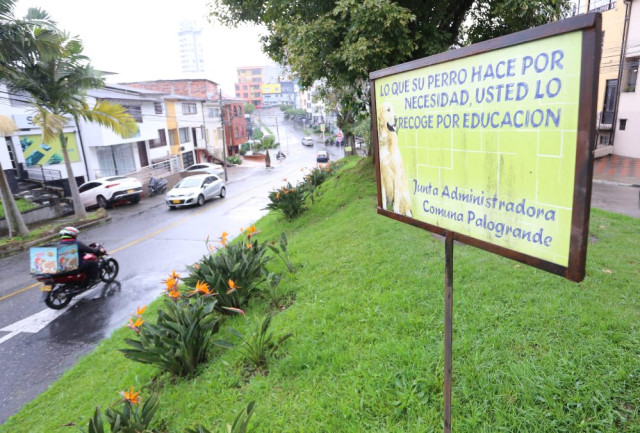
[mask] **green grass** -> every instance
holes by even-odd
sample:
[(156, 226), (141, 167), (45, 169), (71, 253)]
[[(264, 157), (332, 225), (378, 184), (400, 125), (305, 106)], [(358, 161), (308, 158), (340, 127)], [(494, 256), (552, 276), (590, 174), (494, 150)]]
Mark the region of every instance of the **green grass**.
[[(290, 331), (295, 335), (285, 343), (287, 355), (271, 362), (268, 376), (246, 376), (237, 353), (214, 349), (210, 362), (189, 379), (177, 380), (158, 374), (153, 368), (129, 361), (118, 351), (130, 329), (119, 329), (46, 391), (0, 427), (0, 432), (68, 432), (62, 425), (71, 421), (85, 424), (97, 404), (105, 407), (118, 399), (118, 392), (131, 386), (142, 387), (143, 399), (154, 389), (159, 391), (160, 406), (154, 422), (166, 432), (180, 432), (198, 422), (219, 433), (250, 400), (258, 401), (249, 429), (255, 432), (426, 432), (442, 431), (444, 307), (444, 243), (433, 235), (376, 214), (375, 177), (371, 161), (351, 159), (346, 168), (324, 184), (309, 211), (291, 223), (272, 213), (259, 220), (260, 239), (276, 240), (283, 229), (288, 234), (290, 254), (299, 271), (282, 279), (281, 288), (295, 295), (295, 301), (271, 321), (276, 336)], [(592, 211), (586, 280), (579, 284), (474, 248), (456, 244), (454, 249), (453, 430), (460, 432), (640, 432), (640, 296), (640, 253), (637, 246), (640, 220), (596, 210)], [(232, 317), (222, 326), (224, 338), (227, 324), (243, 332), (263, 319), (269, 305), (258, 298), (246, 308), (248, 318)], [(276, 259), (271, 263), (284, 273), (284, 266)]]
[[(15, 202), (20, 212), (24, 212), (37, 207), (39, 206), (25, 199), (16, 199)], [(5, 217), (5, 213), (4, 208), (1, 201), (0, 202), (0, 218), (4, 218)]]

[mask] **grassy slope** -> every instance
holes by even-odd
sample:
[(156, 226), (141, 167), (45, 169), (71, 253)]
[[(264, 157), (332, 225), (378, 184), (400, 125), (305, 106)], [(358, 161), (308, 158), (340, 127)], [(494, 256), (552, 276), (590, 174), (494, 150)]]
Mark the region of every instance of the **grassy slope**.
[[(161, 406), (155, 420), (169, 432), (182, 432), (184, 428), (200, 422), (218, 433), (250, 399), (258, 402), (251, 424), (256, 432), (420, 432), (441, 430), (443, 364), (444, 244), (431, 234), (375, 214), (375, 175), (371, 163), (363, 161), (326, 183), (309, 211), (291, 224), (270, 213), (258, 223), (262, 239), (275, 239), (281, 230), (286, 230), (297, 273), (284, 279), (280, 287), (295, 294), (297, 300), (273, 320), (274, 331), (295, 333), (287, 343), (287, 356), (273, 362), (268, 376), (245, 377), (236, 353), (213, 351), (212, 360), (192, 379), (175, 381), (165, 376), (155, 377), (153, 368), (128, 361), (116, 349), (124, 347), (122, 339), (132, 331), (123, 328), (0, 428), (0, 432), (52, 432), (68, 430), (59, 425), (72, 421), (85, 425), (96, 404), (104, 407), (118, 399), (118, 392), (132, 385), (159, 388)], [(580, 285), (471, 247), (455, 244), (453, 427), (457, 431), (640, 431), (640, 359), (638, 287), (640, 255), (637, 244), (640, 221), (596, 210), (592, 213), (587, 278)], [(266, 302), (258, 299), (247, 308), (248, 318), (231, 318), (228, 324), (241, 329), (260, 320), (268, 309)]]

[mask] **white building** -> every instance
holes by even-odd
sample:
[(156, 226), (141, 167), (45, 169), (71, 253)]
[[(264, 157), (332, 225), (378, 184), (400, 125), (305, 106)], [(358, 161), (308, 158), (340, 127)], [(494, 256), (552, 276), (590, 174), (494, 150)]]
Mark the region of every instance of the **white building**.
[(205, 63), (202, 39), (202, 27), (197, 25), (195, 21), (184, 21), (180, 23), (180, 31), (178, 32), (179, 40), (179, 46), (181, 70), (184, 73), (205, 73)]
[(80, 122), (78, 133), (81, 146), (84, 150), (87, 163), (88, 178), (91, 179), (118, 174), (126, 174), (134, 172), (158, 160), (166, 158), (170, 154), (166, 133), (167, 123), (163, 95), (158, 92), (112, 84), (108, 84), (105, 88), (88, 91), (88, 102), (90, 107), (99, 99), (105, 100), (122, 105), (135, 118), (139, 128), (137, 136), (130, 138), (123, 138), (111, 131), (97, 124)]
[(640, 60), (640, 0), (636, 0), (627, 4), (629, 10), (628, 32), (625, 45), (626, 47), (622, 72), (619, 103), (618, 107), (614, 146), (614, 153), (623, 156), (640, 158), (640, 91), (638, 79), (638, 72)]

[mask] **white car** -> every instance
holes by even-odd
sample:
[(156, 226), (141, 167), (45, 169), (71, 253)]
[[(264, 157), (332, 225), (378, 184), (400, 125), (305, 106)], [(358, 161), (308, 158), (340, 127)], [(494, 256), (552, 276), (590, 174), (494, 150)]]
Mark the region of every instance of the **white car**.
[(306, 146), (313, 146), (313, 138), (310, 136), (306, 136), (302, 138), (302, 144)]
[(198, 163), (188, 167), (183, 171), (190, 172), (200, 172), (219, 175), (223, 173), (224, 171), (223, 167), (220, 165), (209, 163)]
[(170, 190), (166, 195), (166, 204), (172, 209), (185, 206), (196, 205), (202, 206), (206, 200), (215, 197), (225, 198), (226, 194), (226, 186), (224, 181), (221, 177), (211, 174), (200, 174), (187, 177), (183, 179)]
[(85, 183), (79, 186), (80, 197), (85, 208), (97, 207), (108, 208), (117, 203), (127, 201), (133, 203), (139, 202), (142, 191), (142, 184), (138, 179), (122, 176), (113, 176), (93, 180)]

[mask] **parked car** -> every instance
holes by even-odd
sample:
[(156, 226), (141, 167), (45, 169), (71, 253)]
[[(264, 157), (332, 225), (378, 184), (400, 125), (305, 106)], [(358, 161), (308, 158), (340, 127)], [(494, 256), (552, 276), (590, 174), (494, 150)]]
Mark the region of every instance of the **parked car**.
[(302, 144), (306, 146), (313, 146), (313, 138), (310, 136), (306, 136), (302, 138)]
[(223, 173), (224, 169), (221, 165), (214, 164), (210, 163), (198, 163), (188, 167), (183, 171), (190, 172), (202, 172), (212, 174), (219, 174)]
[(80, 197), (85, 208), (97, 207), (109, 208), (117, 203), (127, 201), (133, 203), (139, 202), (142, 191), (142, 184), (138, 179), (122, 176), (113, 176), (98, 179), (84, 183), (79, 186)]
[(319, 151), (317, 155), (317, 162), (320, 163), (327, 163), (329, 160), (329, 155), (327, 151)]
[(166, 203), (170, 209), (186, 206), (195, 205), (202, 206), (206, 200), (216, 197), (224, 198), (226, 195), (226, 186), (224, 181), (221, 177), (211, 174), (199, 174), (184, 178), (169, 191), (166, 195)]

